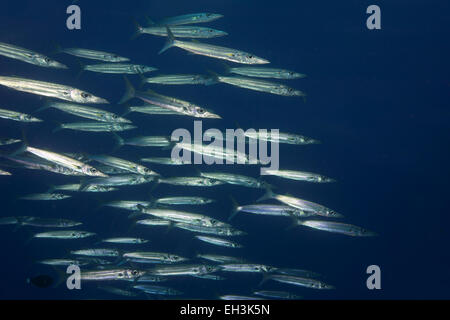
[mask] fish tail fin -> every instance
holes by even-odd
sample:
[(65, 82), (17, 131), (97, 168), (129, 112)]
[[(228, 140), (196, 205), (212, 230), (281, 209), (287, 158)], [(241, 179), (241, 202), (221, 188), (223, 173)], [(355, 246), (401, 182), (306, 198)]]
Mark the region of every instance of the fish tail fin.
[(263, 277), (261, 281), (258, 285), (259, 287), (263, 285), (263, 284), (269, 280), (270, 280), (271, 276), (270, 274), (264, 273), (263, 272)]
[(272, 190), (268, 187), (265, 188), (266, 191), (264, 195), (255, 201), (257, 202), (261, 202), (266, 200), (271, 199), (274, 197), (274, 194)]
[(122, 117), (127, 115), (132, 112), (132, 110), (130, 106), (129, 105), (125, 105), (125, 110), (121, 115)]
[(138, 20), (132, 19), (134, 26), (135, 26), (135, 30), (132, 36), (131, 35), (131, 40), (134, 40), (142, 34), (143, 34), (143, 27), (136, 21)]
[(160, 54), (164, 52), (173, 46), (174, 46), (175, 40), (175, 38), (173, 34), (168, 26), (166, 26), (167, 33), (168, 37), (167, 41), (163, 47), (159, 52), (158, 54)]
[(117, 151), (120, 148), (125, 144), (124, 139), (117, 134), (118, 133), (112, 132), (115, 144), (113, 150), (113, 152)]
[(55, 133), (59, 131), (63, 130), (63, 126), (62, 124), (58, 124), (57, 127), (55, 127), (52, 131), (52, 133)]
[(302, 97), (305, 104), (306, 102), (306, 96), (308, 96), (304, 93), (303, 92)]
[(155, 25), (155, 22), (151, 20), (152, 19), (148, 16), (145, 16), (146, 21), (148, 25)]
[(239, 205), (234, 197), (230, 196), (230, 198), (232, 202), (232, 210), (230, 215), (228, 219), (228, 221), (231, 221), (236, 215), (239, 211)]
[(122, 104), (135, 97), (135, 90), (128, 78), (124, 76), (124, 78), (126, 85), (126, 90), (124, 95), (119, 102), (119, 104)]
[(215, 72), (211, 70), (207, 70), (207, 71), (210, 75), (212, 79), (216, 82), (220, 82), (219, 77), (219, 75)]
[(53, 51), (52, 49), (53, 53), (57, 54), (60, 53), (64, 52), (63, 51), (63, 48), (58, 43), (54, 43), (56, 44), (53, 44)]
[(36, 112), (40, 112), (47, 109), (51, 108), (52, 104), (52, 101), (48, 99), (45, 99), (45, 101), (43, 105), (39, 108), (36, 110), (34, 111)]
[(76, 80), (78, 81), (81, 77), (85, 70), (86, 66), (81, 60), (77, 59), (76, 58), (78, 65), (79, 69), (75, 77)]

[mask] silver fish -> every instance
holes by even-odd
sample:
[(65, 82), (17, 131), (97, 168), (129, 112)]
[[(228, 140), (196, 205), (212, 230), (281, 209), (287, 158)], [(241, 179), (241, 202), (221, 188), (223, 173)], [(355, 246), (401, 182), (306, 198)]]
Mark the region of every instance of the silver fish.
[(225, 184), (225, 182), (202, 177), (173, 177), (169, 178), (162, 178), (158, 179), (158, 182), (161, 183), (173, 185), (186, 186), (206, 187), (210, 187)]
[(87, 65), (83, 66), (83, 70), (88, 71), (100, 73), (113, 74), (142, 74), (154, 71), (158, 69), (153, 67), (142, 65), (133, 64), (115, 63), (110, 63), (108, 64), (101, 64)]
[[(224, 36), (229, 35), (224, 31), (223, 31), (205, 27), (189, 26), (174, 26), (170, 28), (172, 32), (176, 38), (212, 38)], [(152, 26), (144, 27), (137, 25), (136, 30), (136, 35), (144, 34), (167, 37), (167, 30), (165, 26)]]
[(58, 52), (61, 52), (78, 57), (83, 58), (95, 60), (97, 60), (109, 62), (125, 62), (130, 60), (127, 58), (121, 57), (116, 54), (106, 52), (87, 49), (77, 48), (59, 48)]
[(120, 280), (131, 281), (136, 279), (145, 274), (145, 271), (134, 270), (126, 269), (110, 269), (106, 270), (86, 271), (80, 273), (81, 280), (92, 281)]
[(44, 120), (39, 119), (28, 114), (18, 112), (4, 109), (0, 109), (0, 118), (18, 121), (21, 122), (41, 122)]
[(43, 67), (62, 69), (66, 69), (68, 67), (42, 54), (26, 49), (13, 45), (1, 42), (0, 43), (0, 55), (35, 65)]
[(305, 76), (307, 75), (283, 69), (263, 67), (230, 67), (232, 68), (227, 68), (227, 72), (244, 76), (262, 78), (288, 79), (295, 79), (307, 77)]
[(54, 200), (61, 200), (66, 199), (71, 197), (72, 196), (68, 195), (57, 193), (40, 193), (36, 194), (32, 194), (20, 197), (19, 199), (24, 200), (36, 200), (41, 201)]
[(91, 232), (83, 231), (70, 230), (67, 230), (63, 231), (52, 231), (48, 232), (38, 233), (33, 236), (33, 238), (37, 238), (56, 239), (80, 239), (94, 236), (96, 234)]
[(107, 122), (77, 122), (73, 123), (65, 123), (60, 125), (53, 130), (53, 133), (64, 129), (68, 129), (77, 131), (96, 132), (117, 132), (129, 130), (136, 129), (137, 127), (133, 125), (125, 123)]
[(321, 281), (309, 278), (306, 278), (293, 276), (283, 275), (271, 274), (266, 276), (266, 277), (263, 281), (269, 280), (273, 280), (279, 282), (304, 287), (315, 289), (334, 289), (334, 286), (325, 283)]
[(213, 77), (209, 76), (193, 74), (175, 74), (171, 75), (161, 75), (143, 79), (143, 83), (157, 84), (168, 85), (211, 85), (217, 83), (217, 82)]
[(317, 230), (326, 231), (334, 233), (344, 234), (349, 236), (362, 237), (367, 237), (376, 236), (377, 234), (373, 232), (357, 226), (343, 223), (330, 221), (308, 220), (299, 220), (296, 222), (300, 225), (306, 226)]
[(134, 285), (133, 288), (139, 290), (140, 290), (147, 294), (158, 295), (179, 295), (183, 294), (182, 292), (171, 288), (159, 286), (149, 285), (145, 285), (139, 284), (141, 285)]
[(182, 165), (191, 164), (191, 161), (185, 161), (181, 159), (176, 159), (161, 157), (153, 157), (149, 158), (141, 158), (140, 161), (142, 162), (146, 162), (159, 164), (168, 165)]
[(207, 236), (203, 236), (197, 235), (195, 237), (200, 240), (206, 242), (210, 244), (226, 247), (235, 248), (242, 248), (243, 246), (237, 243), (224, 239)]
[(101, 242), (109, 243), (122, 244), (141, 244), (148, 243), (148, 240), (143, 239), (141, 238), (123, 237), (120, 237), (116, 238), (110, 238), (102, 240)]
[(130, 161), (115, 157), (106, 155), (93, 155), (88, 158), (96, 161), (106, 165), (112, 166), (121, 169), (126, 170), (130, 172), (146, 176), (151, 175), (158, 175), (157, 173), (144, 166), (138, 164)]
[(124, 254), (123, 253), (123, 257), (128, 260), (135, 262), (144, 263), (154, 263), (169, 264), (183, 262), (189, 259), (176, 255), (167, 253), (153, 252), (129, 252)]
[(98, 248), (95, 248), (91, 249), (84, 249), (72, 251), (70, 253), (74, 255), (78, 255), (92, 257), (118, 257), (120, 254), (118, 250), (112, 249)]
[(294, 89), (283, 84), (278, 83), (269, 81), (244, 77), (232, 76), (234, 77), (221, 76), (217, 76), (216, 78), (218, 82), (224, 83), (239, 87), (256, 91), (269, 93), (284, 96), (300, 96), (304, 97), (307, 95), (305, 93), (299, 90)]
[(266, 169), (265, 172), (266, 175), (272, 175), (280, 177), (294, 180), (311, 182), (316, 183), (326, 183), (335, 182), (335, 180), (322, 175), (317, 174), (308, 172), (297, 171), (289, 170), (280, 170)]
[(244, 261), (240, 258), (239, 258), (228, 256), (219, 255), (211, 254), (197, 254), (197, 257), (200, 258), (215, 262), (222, 263), (241, 263)]

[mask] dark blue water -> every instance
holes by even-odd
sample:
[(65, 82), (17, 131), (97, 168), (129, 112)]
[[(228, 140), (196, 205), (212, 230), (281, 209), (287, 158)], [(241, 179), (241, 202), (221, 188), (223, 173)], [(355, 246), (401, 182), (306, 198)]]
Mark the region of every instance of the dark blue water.
[[(223, 73), (223, 64), (214, 59), (186, 54), (182, 49), (172, 48), (162, 55), (157, 54), (166, 39), (146, 35), (132, 41), (133, 18), (143, 22), (145, 14), (155, 19), (193, 12), (218, 12), (226, 17), (206, 25), (228, 32), (230, 36), (208, 40), (212, 43), (248, 51), (270, 60), (272, 65), (308, 74), (306, 79), (292, 80), (286, 83), (307, 93), (306, 103), (301, 99), (264, 94), (221, 84), (212, 86), (153, 86), (154, 90), (211, 108), (222, 116), (222, 120), (203, 121), (204, 128), (266, 128), (301, 134), (321, 140), (323, 144), (308, 146), (280, 145), (280, 168), (317, 172), (338, 179), (335, 184), (311, 184), (268, 177), (267, 181), (277, 186), (279, 191), (323, 204), (345, 215), (345, 221), (378, 232), (379, 238), (355, 238), (298, 227), (289, 229), (290, 219), (245, 215), (238, 215), (232, 224), (250, 234), (236, 240), (246, 247), (238, 249), (214, 248), (195, 239), (191, 233), (175, 229), (132, 228), (132, 222), (123, 211), (97, 207), (107, 200), (146, 200), (152, 186), (127, 187), (111, 194), (81, 194), (60, 202), (27, 202), (15, 200), (21, 195), (45, 191), (50, 185), (77, 182), (77, 178), (21, 169), (11, 169), (13, 176), (1, 178), (1, 217), (26, 215), (81, 220), (84, 229), (98, 233), (100, 238), (131, 235), (149, 239), (148, 250), (171, 252), (191, 257), (200, 251), (239, 255), (251, 262), (290, 268), (304, 268), (321, 274), (338, 289), (326, 292), (267, 282), (261, 288), (269, 290), (288, 290), (309, 299), (417, 299), (450, 298), (448, 238), (449, 127), (449, 71), (448, 12), (450, 5), (443, 2), (411, 1), (307, 1), (136, 1), (78, 1), (82, 11), (82, 31), (68, 31), (65, 26), (67, 1), (1, 1), (0, 8), (0, 41), (18, 45), (51, 55), (72, 68), (67, 71), (51, 70), (0, 57), (1, 75), (12, 75), (76, 86), (114, 102), (110, 109), (120, 114), (124, 107), (115, 105), (125, 89), (122, 76), (85, 73), (77, 79), (78, 61), (71, 56), (53, 54), (56, 46), (88, 48), (114, 52), (135, 62), (157, 67), (163, 73)], [(81, 291), (69, 291), (62, 285), (55, 289), (40, 289), (26, 284), (26, 277), (41, 274), (59, 275), (56, 271), (34, 264), (37, 259), (67, 257), (70, 250), (92, 246), (95, 240), (51, 241), (28, 240), (37, 229), (0, 226), (0, 297), (4, 299), (88, 299), (117, 297), (97, 290), (95, 284), (84, 284)], [(40, 115), (46, 121), (42, 124), (21, 125), (14, 121), (0, 120), (0, 136), (22, 137), (22, 128), (31, 146), (63, 152), (110, 153), (114, 144), (110, 134), (63, 131), (53, 134), (52, 130), (58, 123), (81, 121), (75, 117), (51, 109)], [(150, 193), (155, 197), (170, 195), (200, 195), (218, 199), (216, 204), (199, 208), (184, 208), (225, 220), (231, 209), (230, 194), (241, 204), (250, 204), (262, 195), (262, 191), (229, 185), (200, 189), (160, 185)], [(187, 293), (182, 298), (215, 298), (223, 294), (249, 295), (262, 279), (260, 274), (229, 274), (226, 283), (182, 277), (166, 284)], [(140, 127), (123, 135), (169, 135), (176, 128), (193, 129), (193, 118), (131, 114), (129, 118)], [(1, 87), (1, 107), (31, 113), (45, 102), (38, 97)], [(234, 166), (165, 167), (156, 165), (151, 168), (168, 176), (196, 175), (196, 169), (222, 170), (257, 177), (260, 169), (254, 167)], [(145, 156), (168, 156), (170, 151), (124, 147), (114, 154), (133, 161)], [(366, 27), (366, 7), (378, 3), (382, 12), (382, 30), (369, 31)], [(366, 268), (375, 264), (381, 267), (381, 290), (368, 290)], [(140, 78), (131, 75), (132, 82), (138, 84)]]

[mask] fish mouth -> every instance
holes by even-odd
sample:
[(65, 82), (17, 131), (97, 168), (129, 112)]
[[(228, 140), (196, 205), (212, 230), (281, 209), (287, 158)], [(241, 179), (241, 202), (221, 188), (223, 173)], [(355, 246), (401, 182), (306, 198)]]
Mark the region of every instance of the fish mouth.
[(223, 118), (219, 115), (215, 114), (210, 114), (206, 117), (208, 118), (215, 119), (221, 119)]
[(109, 104), (111, 103), (107, 100), (103, 98), (99, 98), (95, 99), (92, 103), (101, 104)]

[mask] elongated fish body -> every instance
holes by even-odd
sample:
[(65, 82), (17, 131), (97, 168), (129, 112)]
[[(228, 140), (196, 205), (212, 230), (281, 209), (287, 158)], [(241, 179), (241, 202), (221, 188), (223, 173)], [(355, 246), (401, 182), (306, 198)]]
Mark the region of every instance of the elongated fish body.
[(276, 170), (269, 169), (265, 170), (265, 175), (272, 175), (280, 177), (294, 180), (311, 182), (316, 183), (326, 183), (335, 182), (335, 180), (322, 175), (317, 174), (308, 172), (295, 171), (291, 170)]
[(196, 264), (198, 265), (187, 265), (167, 266), (163, 266), (154, 268), (149, 270), (148, 273), (153, 275), (166, 276), (184, 276), (189, 275), (193, 276), (213, 273), (219, 270), (219, 267), (211, 265)]
[(244, 135), (252, 139), (274, 142), (290, 144), (301, 145), (317, 144), (320, 143), (319, 141), (311, 138), (306, 137), (301, 135), (286, 133), (279, 132), (278, 137), (276, 135), (272, 135), (270, 131), (263, 132), (255, 131), (257, 132), (244, 131)]
[(307, 77), (305, 76), (307, 75), (283, 69), (272, 68), (264, 67), (233, 67), (228, 69), (228, 72), (231, 73), (249, 77), (264, 78), (287, 79), (295, 79)]
[(138, 128), (136, 126), (125, 123), (121, 123), (99, 122), (77, 122), (75, 123), (68, 123), (62, 124), (53, 131), (55, 132), (64, 129), (68, 129), (77, 131), (96, 132), (119, 132)]
[(124, 62), (129, 61), (129, 59), (124, 57), (121, 57), (116, 54), (106, 52), (87, 49), (77, 48), (61, 48), (59, 51), (64, 53), (78, 57), (83, 58), (94, 60), (98, 60), (108, 62)]
[(157, 69), (149, 66), (132, 64), (114, 63), (108, 64), (101, 64), (87, 65), (82, 68), (86, 71), (97, 72), (97, 73), (118, 74), (142, 74), (153, 71), (157, 70)]
[(202, 144), (193, 143), (195, 144), (181, 142), (176, 144), (176, 146), (181, 149), (190, 151), (205, 156), (210, 157), (224, 161), (233, 163), (246, 164), (250, 163), (247, 155), (241, 152), (227, 149), (227, 148), (218, 147), (210, 145), (206, 146)]
[(225, 184), (225, 182), (217, 180), (215, 180), (203, 177), (174, 177), (172, 178), (164, 178), (158, 179), (158, 182), (172, 185), (187, 186), (206, 187), (210, 187)]
[(242, 263), (243, 261), (242, 259), (234, 257), (228, 256), (219, 255), (209, 254), (197, 254), (197, 257), (200, 258), (215, 262), (222, 263)]
[(297, 300), (302, 299), (302, 296), (300, 296), (293, 294), (289, 292), (281, 291), (275, 291), (261, 290), (259, 291), (254, 291), (253, 294), (260, 296), (269, 298), (274, 299), (288, 299)]
[(75, 170), (71, 168), (65, 167), (57, 164), (51, 163), (50, 164), (44, 163), (39, 159), (39, 160), (32, 158), (13, 156), (15, 157), (4, 157), (10, 160), (22, 164), (25, 168), (29, 169), (38, 170), (43, 170), (55, 173), (60, 174), (71, 176), (84, 176), (84, 173)]
[(277, 274), (282, 274), (284, 275), (293, 276), (305, 278), (316, 278), (314, 279), (322, 278), (323, 276), (315, 272), (308, 270), (302, 269), (282, 268), (278, 268), (276, 271)]
[(87, 265), (90, 263), (89, 262), (81, 260), (69, 259), (44, 259), (46, 260), (42, 260), (38, 261), (38, 263), (46, 265), (55, 266), (68, 266), (73, 265), (82, 266)]
[(113, 113), (103, 110), (87, 106), (69, 103), (60, 102), (52, 101), (47, 103), (39, 110), (43, 110), (49, 108), (54, 108), (73, 115), (80, 117), (94, 120), (102, 122), (116, 123), (131, 123), (131, 121), (121, 117)]
[[(69, 184), (65, 185), (54, 186), (50, 189), (53, 191), (69, 191), (76, 192), (80, 191), (81, 184)], [(117, 188), (104, 186), (96, 185), (92, 185), (82, 191), (87, 192), (109, 192), (118, 190)]]
[(125, 186), (138, 185), (148, 183), (154, 180), (154, 176), (146, 176), (135, 174), (131, 174), (127, 175), (118, 175), (105, 178), (100, 178), (92, 179), (88, 180), (81, 184), (80, 188), (81, 192), (93, 185), (110, 186), (116, 187), (121, 186)]
[(141, 291), (147, 294), (156, 295), (179, 295), (183, 294), (182, 292), (168, 287), (157, 286), (153, 285), (148, 285), (140, 284), (138, 285), (134, 285), (133, 288)]
[(123, 254), (124, 258), (131, 261), (141, 263), (152, 263), (169, 264), (183, 262), (189, 259), (176, 255), (167, 253), (153, 252), (130, 252)]
[(224, 16), (220, 14), (210, 13), (195, 13), (193, 14), (188, 14), (167, 18), (166, 18), (157, 23), (157, 25), (166, 26), (166, 25), (173, 26), (189, 24), (202, 23), (210, 22), (218, 19), (223, 17)]
[(118, 144), (121, 145), (129, 145), (143, 147), (163, 147), (170, 146), (171, 144), (170, 137), (166, 136), (139, 136), (137, 137), (136, 137), (125, 139), (118, 137)]
[(109, 102), (103, 98), (97, 97), (89, 93), (69, 86), (46, 82), (15, 77), (10, 77), (0, 76), (0, 85), (1, 85), (20, 91), (48, 97), (50, 97), (73, 102), (86, 104), (90, 103), (95, 104), (108, 104)]
[(218, 281), (226, 280), (226, 278), (215, 274), (206, 274), (204, 275), (193, 275), (193, 277), (201, 279), (213, 280)]
[(199, 233), (210, 234), (224, 236), (235, 236), (244, 235), (245, 233), (236, 229), (229, 227), (210, 227), (200, 226), (195, 224), (183, 223), (177, 223), (176, 222), (175, 227), (186, 230)]
[(178, 112), (165, 108), (155, 105), (149, 104), (145, 104), (147, 105), (139, 106), (132, 106), (128, 107), (128, 111), (129, 113), (134, 112), (152, 115), (183, 115)]
[(227, 247), (232, 248), (242, 248), (242, 245), (239, 244), (225, 239), (218, 238), (207, 236), (203, 236), (197, 235), (196, 238), (207, 243), (219, 246)]
[(4, 218), (0, 218), (0, 225), (8, 225), (17, 224), (19, 223), (19, 219), (16, 217), (2, 217)]
[(21, 122), (41, 122), (43, 121), (39, 119), (28, 114), (18, 112), (4, 109), (0, 109), (0, 118), (18, 121)]
[(375, 233), (354, 225), (347, 224), (343, 223), (330, 221), (308, 220), (299, 220), (297, 223), (300, 225), (306, 226), (315, 229), (335, 233), (344, 234), (349, 236), (360, 237), (365, 237), (376, 236)]
[(169, 226), (173, 223), (171, 221), (163, 219), (144, 219), (136, 221), (136, 224), (140, 225), (149, 226)]
[(0, 138), (0, 146), (8, 145), (20, 142), (22, 141), (20, 139), (6, 138)]
[(40, 193), (36, 194), (32, 194), (20, 197), (20, 199), (25, 200), (36, 200), (40, 201), (55, 200), (61, 200), (66, 199), (71, 197), (72, 196), (68, 195), (57, 193)]
[(64, 219), (55, 219), (45, 218), (26, 216), (21, 216), (23, 217), (18, 217), (18, 218), (20, 225), (25, 226), (41, 227), (58, 228), (68, 228), (81, 225), (83, 224), (80, 222)]
[(188, 212), (172, 210), (164, 209), (147, 208), (145, 207), (139, 206), (139, 208), (142, 213), (151, 215), (157, 218), (164, 219), (176, 222), (180, 222), (189, 224), (193, 224), (201, 226), (210, 227), (231, 227), (225, 223), (204, 215)]
[(161, 157), (153, 157), (149, 158), (143, 158), (139, 160), (142, 162), (146, 162), (158, 164), (167, 165), (182, 165), (191, 164), (191, 161), (184, 161), (181, 159), (176, 159)]
[(315, 279), (307, 278), (293, 276), (273, 274), (267, 277), (267, 279), (270, 279), (279, 282), (294, 285), (308, 288), (325, 290), (328, 289), (334, 289), (334, 286), (332, 286), (321, 281)]
[(105, 203), (104, 206), (123, 209), (131, 211), (139, 211), (139, 205), (145, 207), (149, 207), (152, 203), (148, 201), (113, 201), (111, 202)]
[(112, 249), (98, 248), (94, 248), (96, 249), (84, 249), (73, 251), (71, 251), (71, 254), (76, 255), (92, 257), (118, 257), (120, 254), (118, 250)]
[(168, 36), (168, 41), (163, 49), (158, 53), (161, 53), (173, 46), (178, 47), (185, 50), (198, 55), (208, 56), (208, 57), (220, 59), (243, 64), (264, 64), (269, 63), (269, 61), (246, 52), (220, 46), (197, 42), (176, 40), (169, 28), (167, 28)]
[(219, 82), (225, 83), (239, 87), (261, 92), (264, 92), (278, 95), (287, 96), (306, 96), (302, 91), (296, 90), (285, 85), (279, 83), (271, 82), (264, 80), (254, 79), (245, 77), (241, 77), (233, 76), (235, 77), (218, 76), (217, 78)]
[(267, 187), (265, 183), (257, 179), (250, 177), (241, 175), (225, 173), (215, 172), (200, 172), (200, 176), (216, 180), (222, 181), (229, 184), (238, 185), (254, 188), (262, 188)]
[(258, 297), (247, 296), (237, 295), (223, 295), (219, 297), (222, 300), (265, 300), (265, 299)]
[(33, 236), (33, 238), (37, 238), (56, 239), (81, 239), (93, 236), (97, 234), (91, 232), (83, 231), (69, 230), (66, 230), (62, 231), (52, 231), (48, 232), (38, 233)]
[(73, 170), (89, 176), (107, 177), (108, 176), (93, 167), (82, 162), (63, 155), (59, 154), (49, 151), (28, 146), (27, 145), (25, 151), (29, 152), (45, 160), (55, 163), (59, 165)]
[(130, 297), (137, 297), (138, 295), (137, 293), (127, 290), (115, 287), (109, 286), (98, 286), (97, 289), (101, 290), (108, 293), (114, 294), (119, 296)]
[(43, 67), (62, 69), (66, 69), (68, 67), (46, 56), (36, 52), (13, 45), (5, 43), (0, 42), (0, 55), (35, 65)]
[[(173, 34), (177, 38), (211, 38), (220, 37), (228, 35), (226, 32), (206, 27), (188, 26), (174, 26), (170, 28)], [(147, 34), (166, 37), (167, 35), (167, 30), (165, 26), (151, 26), (147, 27), (137, 27), (137, 34)]]
[(220, 265), (221, 271), (230, 272), (241, 272), (260, 273), (267, 273), (276, 271), (277, 268), (259, 264), (236, 264), (232, 263), (234, 264), (224, 264)]
[(213, 79), (213, 77), (201, 75), (197, 75), (193, 74), (194, 75), (184, 74), (175, 74), (173, 75), (161, 75), (149, 78), (144, 79), (143, 82), (152, 84), (173, 85), (211, 85), (217, 83), (217, 81)]
[(250, 213), (260, 215), (283, 216), (289, 217), (294, 216), (298, 217), (309, 216), (309, 214), (305, 214), (302, 210), (288, 206), (283, 205), (261, 204), (255, 204), (253, 205), (249, 205), (239, 206), (235, 208), (235, 211)]
[(97, 167), (103, 172), (107, 174), (116, 175), (124, 175), (129, 173), (129, 171), (117, 168), (110, 166), (99, 164)]
[(8, 176), (13, 175), (11, 173), (0, 169), (0, 175), (4, 176)]
[(102, 242), (108, 243), (121, 244), (141, 244), (148, 243), (148, 240), (143, 239), (141, 238), (123, 237), (120, 237), (116, 238), (110, 238), (102, 240)]
[(201, 197), (194, 197), (196, 196), (188, 197), (179, 196), (177, 197), (167, 197), (156, 199), (155, 202), (156, 204), (165, 205), (203, 205), (211, 203), (215, 201), (215, 200), (207, 198)]
[(132, 281), (145, 274), (145, 271), (134, 270), (128, 269), (110, 269), (108, 270), (103, 270), (89, 271), (81, 272), (80, 277), (81, 275), (81, 280), (92, 281), (96, 281), (119, 280)]
[(145, 275), (136, 280), (139, 283), (151, 283), (160, 282), (164, 282), (168, 280), (168, 278), (160, 276), (149, 275)]
[(121, 169), (127, 170), (130, 172), (146, 176), (151, 175), (158, 175), (157, 173), (151, 170), (146, 167), (130, 161), (106, 155), (96, 155), (88, 157), (91, 159), (101, 163)]

